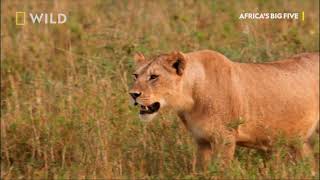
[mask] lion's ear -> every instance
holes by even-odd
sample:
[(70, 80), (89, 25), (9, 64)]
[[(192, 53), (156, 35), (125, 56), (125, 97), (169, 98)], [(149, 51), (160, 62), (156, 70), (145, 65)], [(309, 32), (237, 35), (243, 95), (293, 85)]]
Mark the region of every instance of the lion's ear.
[(177, 75), (181, 76), (183, 73), (185, 69), (186, 64), (186, 60), (185, 56), (182, 52), (176, 51), (172, 53), (171, 54), (171, 62), (170, 60), (171, 65), (175, 70), (177, 74)]
[(143, 54), (138, 52), (134, 55), (134, 60), (136, 65), (142, 64), (142, 63), (146, 61), (146, 60)]

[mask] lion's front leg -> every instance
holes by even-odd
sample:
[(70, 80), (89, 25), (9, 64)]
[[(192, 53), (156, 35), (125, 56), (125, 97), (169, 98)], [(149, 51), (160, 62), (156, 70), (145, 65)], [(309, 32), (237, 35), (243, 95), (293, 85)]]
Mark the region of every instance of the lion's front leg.
[(221, 133), (223, 134), (219, 134), (219, 136), (214, 137), (212, 141), (213, 151), (214, 158), (213, 159), (219, 163), (220, 167), (225, 168), (229, 167), (230, 164), (233, 159), (235, 151), (236, 144), (235, 137), (233, 134), (225, 134)]
[(211, 143), (208, 141), (201, 140), (197, 141), (198, 148), (197, 151), (197, 165), (198, 169), (203, 170), (207, 170), (209, 165), (211, 161), (212, 156), (212, 152)]
[(231, 161), (233, 158), (235, 150), (236, 143), (235, 141), (235, 137), (231, 135), (226, 135), (223, 137), (214, 137), (213, 136), (212, 141), (197, 141), (198, 149), (198, 155), (197, 164), (198, 168), (202, 169), (203, 170), (207, 170), (211, 162), (214, 161), (218, 162), (222, 168), (225, 168), (229, 166)]

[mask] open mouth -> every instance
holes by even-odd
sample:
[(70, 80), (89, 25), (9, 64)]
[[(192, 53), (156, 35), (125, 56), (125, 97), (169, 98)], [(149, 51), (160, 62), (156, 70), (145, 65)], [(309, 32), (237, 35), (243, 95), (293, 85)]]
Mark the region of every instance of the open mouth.
[[(157, 112), (160, 108), (160, 103), (158, 102), (156, 102), (148, 106), (140, 105), (140, 114), (151, 114)], [(135, 105), (138, 105), (138, 103), (135, 103)]]

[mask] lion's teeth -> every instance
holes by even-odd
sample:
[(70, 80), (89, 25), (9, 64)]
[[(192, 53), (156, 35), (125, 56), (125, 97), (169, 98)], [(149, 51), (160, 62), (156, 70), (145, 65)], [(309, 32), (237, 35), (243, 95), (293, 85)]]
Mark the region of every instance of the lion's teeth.
[(148, 106), (145, 106), (146, 110), (148, 110)]

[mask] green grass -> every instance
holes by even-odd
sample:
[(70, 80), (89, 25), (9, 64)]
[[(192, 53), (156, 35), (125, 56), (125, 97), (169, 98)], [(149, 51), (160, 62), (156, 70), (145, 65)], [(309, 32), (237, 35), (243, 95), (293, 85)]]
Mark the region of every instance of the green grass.
[[(296, 2), (287, 0), (259, 1), (172, 1), (166, 0), (156, 3), (149, 1), (86, 1), (74, 2), (70, 1), (26, 2), (5, 0), (1, 2), (1, 135), (1, 179), (34, 178), (49, 178), (62, 179), (69, 178), (166, 179), (179, 178), (192, 179), (213, 178), (228, 179), (232, 178), (251, 179), (281, 178), (300, 179), (312, 178), (308, 164), (303, 161), (295, 162), (284, 157), (282, 162), (253, 150), (238, 147), (235, 159), (230, 169), (223, 172), (218, 171), (214, 161), (207, 172), (195, 172), (195, 158), (196, 148), (190, 135), (174, 114), (163, 114), (151, 123), (145, 124), (138, 119), (137, 109), (131, 107), (127, 93), (131, 82), (131, 74), (133, 70), (133, 53), (139, 51), (149, 55), (178, 50), (186, 52), (204, 49), (212, 49), (221, 52), (233, 61), (250, 62), (265, 62), (303, 52), (319, 51), (319, 1)], [(61, 25), (35, 25), (15, 26), (15, 11), (38, 12), (63, 12), (68, 14), (68, 23)], [(258, 11), (264, 12), (298, 12), (305, 11), (305, 21), (265, 20), (237, 20), (241, 12)], [(319, 139), (316, 135), (313, 140), (315, 155), (319, 159)]]

